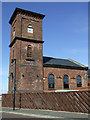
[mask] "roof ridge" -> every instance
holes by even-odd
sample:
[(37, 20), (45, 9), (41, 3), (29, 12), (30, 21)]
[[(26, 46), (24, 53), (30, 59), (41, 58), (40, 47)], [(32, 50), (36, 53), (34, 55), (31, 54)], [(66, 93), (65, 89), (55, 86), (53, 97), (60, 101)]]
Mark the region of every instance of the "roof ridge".
[(42, 56), (44, 57), (56, 59), (68, 60), (69, 59), (59, 58), (52, 57)]
[(68, 60), (77, 64), (83, 67), (87, 67), (86, 66), (70, 58), (68, 58)]
[[(84, 65), (70, 58), (66, 59), (62, 58), (58, 58), (50, 57), (46, 57), (49, 58), (56, 59), (61, 60), (59, 59), (63, 60), (67, 60), (72, 62), (83, 67), (88, 67)], [(47, 56), (42, 56), (45, 57)]]

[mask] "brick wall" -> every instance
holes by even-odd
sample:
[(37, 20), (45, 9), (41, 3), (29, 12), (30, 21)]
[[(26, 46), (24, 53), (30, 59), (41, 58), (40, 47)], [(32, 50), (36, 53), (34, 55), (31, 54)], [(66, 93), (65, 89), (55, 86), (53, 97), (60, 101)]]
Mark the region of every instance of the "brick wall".
[[(34, 17), (30, 16), (29, 16), (21, 14), (17, 14), (15, 18), (12, 23), (11, 28), (11, 43), (13, 41), (14, 37), (18, 36), (19, 37), (31, 39), (36, 40), (41, 40), (42, 42), (42, 19), (41, 19), (37, 17), (37, 18), (33, 16)], [(33, 34), (29, 34), (27, 31), (27, 28), (29, 24), (31, 24), (33, 29)], [(13, 32), (15, 26), (15, 36), (13, 36)]]
[[(15, 65), (11, 63), (12, 59), (16, 59), (16, 91), (43, 91), (43, 42), (41, 42), (42, 40), (42, 19), (38, 17), (33, 16), (29, 16), (26, 14), (24, 14), (18, 13), (15, 17), (11, 25), (11, 44), (16, 36), (17, 37), (21, 38), (20, 39), (16, 39), (16, 41), (11, 45), (10, 50), (10, 57), (9, 74), (9, 93), (11, 93), (13, 89), (14, 81), (14, 79)], [(31, 45), (32, 47), (32, 55), (31, 57), (27, 57), (27, 49), (28, 45)], [(28, 33), (27, 30), (29, 24), (31, 24), (33, 29), (33, 33)], [(15, 28), (15, 36), (13, 34), (14, 26)], [(11, 77), (11, 73), (13, 73), (13, 80)], [(24, 39), (26, 40), (23, 40)], [(37, 42), (34, 42), (35, 41)]]
[[(90, 111), (89, 102), (90, 98), (89, 97), (89, 93), (90, 91), (81, 91), (77, 92), (71, 92), (51, 93), (53, 92), (49, 93), (21, 93), (16, 94), (16, 96), (15, 107), (18, 108), (35, 109), (41, 109), (50, 110), (63, 111), (78, 112), (89, 113)], [(2, 97), (2, 107), (13, 107), (13, 94), (3, 94)]]
[[(63, 80), (64, 75), (68, 75), (69, 79), (69, 89), (72, 89), (77, 88), (77, 79), (76, 79), (79, 74), (81, 77), (82, 83), (82, 87), (87, 87), (87, 80), (86, 75), (87, 77), (87, 71), (81, 70), (69, 69), (59, 68), (45, 67), (44, 68), (44, 79), (45, 77), (44, 84), (44, 90), (48, 90), (48, 77), (51, 73), (52, 74), (54, 75), (55, 83), (55, 89), (64, 89)], [(57, 77), (60, 76), (61, 78), (61, 79)], [(73, 76), (75, 79), (72, 79)], [(79, 90), (79, 87), (78, 88)]]

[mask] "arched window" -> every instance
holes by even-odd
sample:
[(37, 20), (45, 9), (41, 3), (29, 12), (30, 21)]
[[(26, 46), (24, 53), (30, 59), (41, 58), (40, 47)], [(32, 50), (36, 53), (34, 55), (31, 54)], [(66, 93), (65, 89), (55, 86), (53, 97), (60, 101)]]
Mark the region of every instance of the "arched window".
[(27, 32), (29, 33), (33, 33), (33, 29), (31, 24), (29, 24), (27, 28)]
[(64, 88), (69, 88), (69, 80), (68, 75), (64, 75), (63, 80)]
[(54, 88), (54, 75), (52, 74), (51, 73), (48, 77), (48, 86), (50, 89)]
[(81, 80), (81, 76), (77, 76), (77, 87), (81, 87), (82, 85)]
[(28, 45), (27, 50), (27, 57), (31, 57), (32, 55), (32, 46), (30, 45)]

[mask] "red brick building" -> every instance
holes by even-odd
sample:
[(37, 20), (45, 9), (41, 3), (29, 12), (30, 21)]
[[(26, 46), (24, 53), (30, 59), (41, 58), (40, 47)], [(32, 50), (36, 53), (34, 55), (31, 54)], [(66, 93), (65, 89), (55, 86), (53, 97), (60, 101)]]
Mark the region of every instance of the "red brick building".
[(59, 59), (48, 57), (43, 57), (43, 44), (44, 42), (42, 36), (42, 21), (45, 16), (46, 15), (44, 15), (29, 11), (18, 8), (16, 8), (9, 22), (11, 25), (11, 39), (9, 47), (10, 47), (10, 56), (9, 75), (9, 93), (13, 91), (14, 84), (16, 88), (16, 92), (35, 92), (39, 91), (39, 92), (56, 90), (67, 89), (79, 89), (83, 87), (87, 87), (87, 67), (76, 62), (70, 59)]

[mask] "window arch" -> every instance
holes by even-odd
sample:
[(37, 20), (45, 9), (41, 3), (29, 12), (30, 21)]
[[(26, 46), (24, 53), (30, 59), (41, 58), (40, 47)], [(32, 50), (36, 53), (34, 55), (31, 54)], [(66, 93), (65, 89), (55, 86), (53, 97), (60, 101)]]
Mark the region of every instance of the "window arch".
[(82, 85), (81, 80), (81, 76), (79, 74), (77, 77), (77, 87), (81, 87)]
[(33, 33), (33, 29), (31, 24), (29, 24), (27, 28), (27, 32), (29, 33)]
[(64, 75), (63, 80), (64, 88), (69, 88), (69, 80), (68, 75)]
[(51, 73), (48, 77), (48, 87), (51, 89), (55, 88), (54, 87), (55, 82), (54, 81), (54, 75), (52, 74)]
[(27, 50), (27, 57), (31, 57), (32, 55), (32, 46), (30, 45), (28, 45)]

